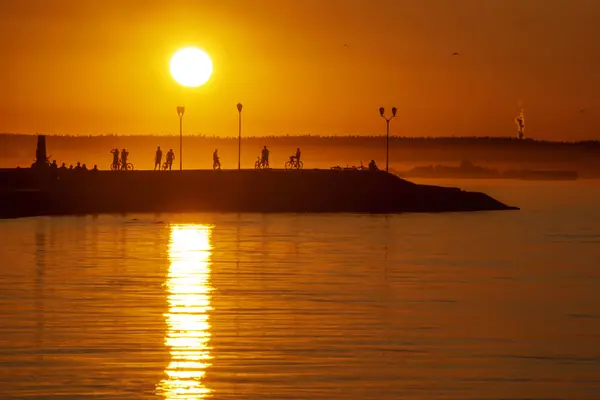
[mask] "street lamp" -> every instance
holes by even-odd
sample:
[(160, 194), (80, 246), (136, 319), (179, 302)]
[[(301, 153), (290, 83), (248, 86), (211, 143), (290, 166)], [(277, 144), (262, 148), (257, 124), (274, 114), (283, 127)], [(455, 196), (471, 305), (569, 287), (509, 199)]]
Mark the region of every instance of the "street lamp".
[(397, 112), (397, 108), (395, 107), (392, 108), (392, 116), (388, 118), (388, 117), (385, 116), (385, 111), (384, 107), (380, 107), (379, 110), (381, 117), (385, 119), (387, 128), (386, 133), (386, 172), (389, 172), (389, 131), (390, 123), (391, 119), (395, 117)]
[(238, 146), (238, 170), (242, 169), (241, 168), (241, 114), (243, 106), (241, 103), (237, 103), (237, 108), (239, 116), (238, 120), (239, 124)]
[(179, 155), (180, 161), (180, 170), (182, 170), (182, 119), (185, 111), (185, 107), (181, 106), (177, 106), (177, 113), (179, 117), (180, 123), (180, 151)]

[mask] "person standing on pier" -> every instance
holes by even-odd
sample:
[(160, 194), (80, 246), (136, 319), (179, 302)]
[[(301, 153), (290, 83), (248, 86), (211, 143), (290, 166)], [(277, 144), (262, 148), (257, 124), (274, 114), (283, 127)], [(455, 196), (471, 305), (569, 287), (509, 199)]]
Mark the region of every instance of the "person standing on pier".
[(267, 168), (269, 167), (269, 150), (268, 150), (266, 145), (265, 145), (262, 151), (261, 156), (261, 161), (264, 167)]
[(174, 161), (175, 157), (173, 150), (174, 149), (170, 149), (166, 155), (166, 163), (169, 170), (171, 170), (173, 161)]
[(160, 147), (161, 146), (158, 146), (156, 151), (155, 160), (154, 170), (156, 171), (158, 167), (159, 172), (161, 170), (162, 162), (162, 151)]
[(121, 164), (122, 171), (126, 171), (127, 169), (128, 158), (129, 152), (125, 149), (127, 148), (123, 148), (121, 152)]
[(119, 163), (120, 153), (118, 148), (114, 148), (111, 152), (113, 156), (112, 169), (114, 170), (118, 170), (119, 168)]

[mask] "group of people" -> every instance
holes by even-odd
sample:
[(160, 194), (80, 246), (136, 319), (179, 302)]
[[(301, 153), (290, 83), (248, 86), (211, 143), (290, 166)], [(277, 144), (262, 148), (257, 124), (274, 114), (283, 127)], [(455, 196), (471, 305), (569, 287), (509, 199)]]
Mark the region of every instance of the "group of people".
[[(261, 152), (261, 162), (265, 167), (269, 167), (269, 156), (270, 152), (266, 145), (264, 146)], [(159, 145), (156, 150), (155, 159), (155, 163), (154, 170), (161, 169), (162, 155), (162, 151)], [(220, 159), (218, 153), (218, 149), (215, 149), (213, 153), (213, 169), (220, 169), (221, 167)], [(171, 170), (172, 163), (175, 157), (174, 153), (172, 149), (170, 149), (166, 156), (166, 164), (168, 169)], [(296, 163), (300, 161), (301, 153), (300, 149), (298, 147), (294, 155), (290, 156), (290, 161)]]
[[(65, 170), (84, 171), (88, 171), (86, 164), (82, 164), (78, 161), (74, 167), (72, 164), (67, 168), (66, 163), (63, 162), (61, 166), (59, 168), (56, 160), (53, 160), (51, 164), (50, 162), (49, 168), (52, 170)], [(98, 171), (98, 167), (95, 164), (91, 170), (92, 171)]]
[[(267, 168), (269, 167), (269, 156), (270, 152), (266, 145), (264, 146), (261, 152), (261, 154), (260, 161), (263, 166)], [(290, 162), (294, 163), (298, 163), (300, 161), (301, 153), (300, 149), (298, 147), (295, 153), (296, 154), (291, 155), (290, 158)]]
[[(154, 170), (159, 170), (163, 169), (162, 159), (163, 155), (163, 153), (160, 147), (161, 146), (158, 146), (155, 155), (155, 161)], [(166, 169), (170, 170), (172, 169), (172, 165), (175, 158), (175, 154), (172, 148), (167, 153), (164, 167), (165, 171)]]
[[(114, 148), (110, 152), (113, 156), (111, 169), (116, 170), (127, 170), (129, 152), (124, 148), (121, 150)], [(173, 149), (169, 150), (166, 155), (166, 160), (164, 166), (162, 163), (163, 153), (159, 145), (155, 154), (155, 161), (154, 170), (166, 169), (171, 170), (175, 155)], [(90, 169), (84, 164), (77, 162), (75, 166), (71, 164), (68, 168), (65, 162), (59, 167), (55, 159), (49, 165), (50, 169), (57, 170), (69, 170), (98, 171), (97, 164)], [(260, 161), (264, 167), (269, 168), (269, 157), (270, 151), (265, 145), (261, 152)], [(218, 148), (213, 151), (213, 169), (220, 169), (221, 165), (218, 153)], [(300, 162), (301, 152), (298, 147), (295, 154), (290, 156), (290, 162)]]
[(120, 152), (118, 148), (115, 148), (110, 151), (113, 156), (112, 168), (111, 169), (115, 170), (124, 169), (125, 171), (128, 161), (127, 162), (129, 154), (129, 153), (126, 148), (123, 148)]

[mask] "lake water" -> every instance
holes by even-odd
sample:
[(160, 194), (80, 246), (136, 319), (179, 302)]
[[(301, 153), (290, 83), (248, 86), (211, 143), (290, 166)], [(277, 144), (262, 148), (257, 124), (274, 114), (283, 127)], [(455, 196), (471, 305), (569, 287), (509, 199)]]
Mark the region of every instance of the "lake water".
[(522, 211), (381, 216), (359, 215), (292, 215), (228, 214), (151, 215), (39, 218), (0, 221), (0, 398), (157, 399), (600, 399), (600, 183), (592, 181), (541, 183), (501, 181), (460, 181), (443, 183), (485, 191), (510, 204), (522, 207)]

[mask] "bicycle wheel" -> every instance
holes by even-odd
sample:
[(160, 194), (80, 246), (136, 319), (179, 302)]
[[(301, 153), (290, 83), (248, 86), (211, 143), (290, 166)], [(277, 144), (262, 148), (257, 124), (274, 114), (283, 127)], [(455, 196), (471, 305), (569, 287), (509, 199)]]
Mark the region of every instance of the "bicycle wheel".
[(134, 169), (134, 165), (131, 163), (127, 163), (126, 168), (126, 170), (131, 171), (135, 170)]
[(289, 161), (288, 160), (285, 164), (285, 169), (287, 170), (292, 168), (293, 167), (293, 163)]
[(296, 164), (296, 169), (303, 169), (303, 163), (302, 161), (298, 161)]
[(259, 161), (256, 161), (255, 164), (255, 169), (260, 169), (260, 165), (261, 165)]
[(119, 166), (113, 163), (110, 166), (110, 170), (113, 171), (118, 171), (119, 167)]

